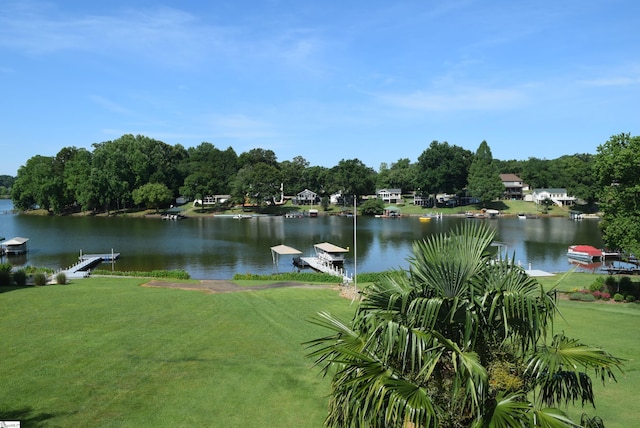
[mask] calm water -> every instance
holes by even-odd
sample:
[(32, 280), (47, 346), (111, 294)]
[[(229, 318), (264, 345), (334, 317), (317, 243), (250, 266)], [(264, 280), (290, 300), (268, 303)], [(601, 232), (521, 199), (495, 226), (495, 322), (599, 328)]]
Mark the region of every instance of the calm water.
[[(221, 217), (191, 218), (179, 221), (133, 218), (47, 217), (1, 214), (0, 219), (0, 236), (9, 239), (18, 236), (29, 238), (29, 251), (26, 255), (7, 257), (3, 259), (15, 265), (47, 266), (55, 269), (66, 267), (74, 263), (80, 253), (108, 253), (112, 251), (120, 253), (121, 257), (116, 263), (116, 269), (123, 270), (183, 269), (198, 279), (229, 279), (236, 273), (271, 273), (275, 271), (269, 247), (280, 244), (290, 245), (312, 256), (314, 243), (327, 242), (351, 249), (345, 265), (348, 272), (353, 272), (354, 222), (352, 218), (332, 217), (289, 219), (282, 217), (258, 217), (242, 220)], [(424, 223), (415, 218), (385, 219), (358, 217), (356, 221), (357, 229), (357, 272), (369, 272), (409, 266), (406, 260), (410, 252), (412, 242), (442, 232), (462, 222), (475, 221), (487, 221), (497, 229), (497, 239), (506, 244), (510, 255), (515, 251), (515, 259), (525, 267), (553, 272), (563, 272), (573, 267), (566, 258), (566, 246), (577, 243), (603, 246), (597, 220), (572, 221), (562, 218), (528, 219), (507, 218), (492, 220), (470, 220), (463, 218), (446, 218)], [(276, 269), (281, 272), (292, 271), (291, 257), (283, 257)], [(0, 213), (11, 208), (11, 201), (0, 200)]]

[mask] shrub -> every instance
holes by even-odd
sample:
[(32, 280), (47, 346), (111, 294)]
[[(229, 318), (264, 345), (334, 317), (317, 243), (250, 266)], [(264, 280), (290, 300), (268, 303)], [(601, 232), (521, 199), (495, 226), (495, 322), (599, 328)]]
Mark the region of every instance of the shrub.
[(33, 279), (34, 285), (41, 286), (43, 286), (47, 284), (47, 276), (42, 272), (37, 272), (33, 275)]
[(13, 279), (16, 285), (21, 286), (25, 286), (27, 281), (27, 275), (25, 269), (21, 269), (16, 271), (13, 274)]
[(624, 296), (622, 294), (618, 293), (617, 293), (615, 294), (614, 294), (613, 298), (615, 302), (623, 302), (624, 300)]
[(582, 294), (580, 300), (586, 302), (592, 302), (596, 300), (596, 297), (592, 294)]
[(625, 301), (630, 303), (635, 301), (637, 299), (632, 295), (626, 295), (625, 297)]
[(583, 293), (578, 292), (574, 292), (569, 295), (569, 299), (571, 300), (575, 300), (577, 301), (581, 300), (582, 294)]
[(605, 281), (604, 277), (600, 276), (598, 276), (589, 286), (589, 290), (592, 292), (600, 291), (603, 287), (605, 283)]
[(67, 283), (67, 278), (65, 273), (61, 272), (56, 275), (56, 283), (60, 285), (63, 285)]
[(600, 296), (601, 299), (606, 301), (610, 300), (611, 296), (610, 294), (606, 292), (602, 292)]
[(11, 273), (12, 265), (8, 263), (3, 263), (1, 264), (0, 265), (0, 285), (4, 286), (8, 286), (11, 285)]
[(619, 280), (619, 288), (617, 292), (624, 295), (634, 294), (634, 285), (630, 276), (621, 276)]

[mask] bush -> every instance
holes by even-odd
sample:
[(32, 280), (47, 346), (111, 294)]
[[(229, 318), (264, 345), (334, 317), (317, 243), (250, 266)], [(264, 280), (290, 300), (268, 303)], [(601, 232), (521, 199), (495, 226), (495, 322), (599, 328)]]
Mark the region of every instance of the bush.
[(44, 273), (40, 272), (38, 272), (33, 275), (33, 279), (34, 285), (41, 286), (43, 286), (47, 284), (47, 277)]
[(622, 294), (618, 293), (617, 293), (615, 294), (614, 294), (613, 298), (615, 302), (623, 302), (624, 300), (624, 296)]
[(16, 271), (13, 274), (13, 279), (16, 285), (21, 286), (25, 286), (27, 281), (27, 275), (25, 269), (21, 269)]
[(592, 302), (596, 300), (596, 297), (592, 294), (582, 294), (580, 300), (586, 302)]
[(600, 291), (603, 287), (605, 283), (605, 281), (604, 277), (600, 276), (594, 280), (592, 284), (589, 285), (589, 290), (592, 292)]
[(11, 275), (12, 265), (8, 263), (3, 263), (1, 264), (0, 265), (0, 285), (3, 286), (10, 286), (11, 284)]
[(571, 300), (580, 301), (583, 294), (579, 292), (574, 292), (569, 295), (569, 300)]
[(56, 283), (60, 285), (63, 285), (67, 283), (67, 278), (65, 273), (61, 272), (56, 275)]
[(628, 295), (626, 296), (625, 297), (625, 301), (630, 303), (635, 301), (637, 299), (632, 295)]

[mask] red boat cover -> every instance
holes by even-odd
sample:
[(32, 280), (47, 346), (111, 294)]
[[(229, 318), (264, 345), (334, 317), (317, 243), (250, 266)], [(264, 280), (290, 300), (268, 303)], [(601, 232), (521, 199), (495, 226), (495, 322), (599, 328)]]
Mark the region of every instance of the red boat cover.
[(591, 256), (602, 256), (602, 250), (601, 250), (589, 245), (574, 245), (576, 246), (572, 246), (572, 251), (576, 252), (585, 253)]

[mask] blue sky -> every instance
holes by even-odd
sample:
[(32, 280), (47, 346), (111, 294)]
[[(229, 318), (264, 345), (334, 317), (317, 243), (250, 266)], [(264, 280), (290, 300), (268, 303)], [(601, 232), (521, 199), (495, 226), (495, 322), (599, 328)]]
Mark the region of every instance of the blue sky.
[(377, 170), (381, 163), (408, 157), (413, 163), (434, 139), (474, 151), (486, 139), (496, 159), (556, 158), (565, 154), (592, 153), (612, 135), (624, 132), (640, 135), (640, 33), (637, 28), (640, 5), (636, 0), (526, 1), (501, 0), (425, 1), (276, 1), (91, 1), (79, 0), (57, 1), (0, 1), (0, 174), (16, 175), (18, 168), (34, 155), (52, 156), (67, 146), (86, 147), (131, 133), (189, 147), (208, 141), (223, 150), (231, 145), (238, 154), (253, 148), (273, 149), (280, 162), (301, 155), (313, 165), (332, 167), (342, 159), (356, 158)]

